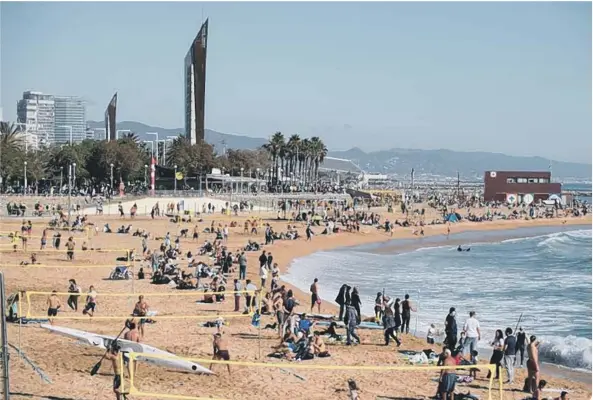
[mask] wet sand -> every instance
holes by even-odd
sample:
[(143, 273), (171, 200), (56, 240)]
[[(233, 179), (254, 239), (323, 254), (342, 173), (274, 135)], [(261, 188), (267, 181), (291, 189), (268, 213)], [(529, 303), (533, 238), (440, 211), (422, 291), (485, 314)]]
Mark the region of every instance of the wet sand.
[[(421, 399), (434, 395), (437, 383), (430, 380), (438, 373), (422, 371), (393, 371), (371, 372), (365, 371), (291, 370), (291, 362), (265, 357), (279, 341), (275, 331), (252, 328), (249, 318), (233, 318), (225, 328), (232, 360), (286, 363), (286, 371), (275, 368), (234, 367), (230, 378), (222, 365), (213, 366), (217, 376), (199, 376), (141, 364), (136, 379), (138, 390), (183, 395), (234, 399), (251, 398), (346, 399), (347, 379), (354, 378), (361, 386), (361, 399), (373, 399), (377, 396)], [(53, 384), (44, 384), (30, 367), (11, 351), (11, 390), (14, 398), (36, 398), (53, 396), (72, 399), (114, 399), (111, 390), (112, 372), (106, 362), (98, 375), (91, 377), (88, 372), (101, 356), (101, 350), (76, 345), (74, 340), (53, 335), (36, 326), (9, 325), (9, 341), (20, 348), (51, 377)], [(68, 268), (64, 253), (38, 253), (39, 262), (62, 266), (57, 268), (4, 267), (8, 293), (18, 290), (66, 291), (68, 278), (75, 278), (85, 292), (92, 283), (99, 293), (97, 315), (121, 315), (130, 313), (136, 300), (134, 294), (127, 298), (110, 298), (100, 294), (113, 293), (146, 293), (148, 303), (161, 314), (184, 315), (211, 315), (213, 321), (219, 313), (232, 313), (232, 299), (213, 305), (196, 305), (194, 301), (202, 298), (200, 293), (190, 296), (151, 297), (149, 293), (172, 293), (181, 292), (163, 285), (151, 285), (148, 280), (122, 281), (106, 281), (110, 268)], [(344, 233), (328, 236), (315, 236), (312, 241), (278, 241), (264, 250), (271, 251), (282, 272), (286, 271), (292, 259), (318, 251), (391, 240), (413, 238), (412, 228), (397, 228), (392, 238), (376, 228), (363, 225), (360, 233)], [(212, 358), (211, 336), (216, 330), (199, 326), (200, 321), (188, 320), (162, 320), (153, 325), (147, 325), (144, 342), (182, 356)], [(330, 358), (299, 362), (298, 365), (407, 365), (394, 347), (384, 348), (382, 333), (359, 330), (363, 345), (352, 347), (329, 345)], [(451, 226), (451, 233), (513, 229), (525, 226), (563, 225), (561, 219), (526, 221), (502, 221), (483, 223), (464, 222)], [(218, 215), (206, 216), (204, 222), (198, 223), (201, 232), (214, 219), (224, 224), (234, 220), (239, 223), (237, 228), (232, 228), (227, 247), (233, 251), (240, 249), (249, 239), (263, 242), (263, 228), (254, 236), (243, 234), (243, 222), (248, 215), (230, 217)], [(87, 320), (60, 320), (55, 324), (115, 336), (121, 329), (123, 321)], [(120, 224), (132, 223), (134, 228), (148, 229), (154, 236), (164, 236), (168, 231), (174, 234), (182, 228), (193, 229), (193, 224), (174, 224), (163, 218), (153, 221), (145, 216), (131, 222), (127, 219)], [(96, 248), (140, 248), (140, 239), (130, 235), (100, 234), (88, 244)], [(572, 399), (591, 399), (591, 385), (572, 380), (549, 377), (549, 387), (570, 389)], [(116, 253), (83, 253), (77, 250), (74, 265), (113, 264)], [(460, 391), (475, 393), (486, 399), (488, 382), (483, 372), (477, 381), (465, 386), (458, 386)], [(519, 390), (525, 373), (520, 370), (512, 387), (505, 385), (504, 398), (519, 399), (527, 397)], [(249, 252), (248, 276), (259, 286), (259, 252)], [(422, 339), (404, 335), (402, 350), (420, 350), (428, 347)], [(182, 239), (182, 249), (193, 251), (207, 239), (212, 240), (214, 235), (201, 234), (198, 242)], [(16, 264), (25, 259), (25, 254), (1, 252), (2, 264)], [(300, 303), (296, 312), (309, 311), (309, 294), (294, 290)], [(32, 296), (33, 310), (42, 314), (45, 309), (45, 296)], [(119, 223), (117, 217), (90, 217), (91, 221), (101, 226), (107, 221), (115, 228)], [(444, 234), (447, 227), (443, 225), (425, 227), (426, 236)], [(277, 232), (285, 231), (288, 221), (262, 220), (272, 224)], [(567, 219), (566, 225), (591, 223), (591, 218)], [(18, 229), (18, 223), (2, 221), (4, 231)], [(322, 313), (335, 313), (335, 306), (323, 301)], [(262, 316), (263, 326), (275, 320), (269, 316)], [(29, 247), (38, 247), (39, 239), (30, 239)], [(65, 311), (59, 314), (82, 316), (80, 312)], [(304, 224), (296, 223), (299, 232), (304, 235)], [(78, 235), (76, 240), (78, 250), (84, 239)], [(150, 240), (150, 248), (158, 246), (159, 240)], [(40, 227), (34, 226), (34, 235), (41, 234)]]

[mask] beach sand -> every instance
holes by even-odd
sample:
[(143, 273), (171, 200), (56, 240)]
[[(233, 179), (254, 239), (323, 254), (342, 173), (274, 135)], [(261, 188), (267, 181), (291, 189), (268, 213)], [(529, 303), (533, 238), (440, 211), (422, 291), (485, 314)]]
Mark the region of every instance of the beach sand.
[[(383, 345), (382, 331), (373, 332), (358, 330), (363, 344), (352, 347), (328, 345), (332, 357), (295, 363), (266, 357), (279, 342), (276, 331), (254, 328), (247, 317), (227, 319), (230, 324), (225, 327), (232, 360), (259, 362), (279, 362), (286, 365), (286, 369), (234, 366), (230, 378), (224, 365), (214, 365), (215, 376), (201, 376), (140, 364), (135, 381), (136, 388), (141, 391), (211, 398), (242, 399), (296, 398), (301, 399), (347, 399), (347, 379), (354, 378), (360, 387), (361, 399), (373, 399), (379, 396), (398, 399), (422, 399), (435, 395), (437, 383), (431, 380), (438, 371), (343, 371), (295, 369), (295, 365), (386, 366), (407, 365), (393, 344), (387, 348)], [(11, 350), (11, 390), (14, 398), (104, 399), (114, 398), (111, 388), (112, 370), (106, 361), (98, 375), (91, 377), (88, 373), (103, 353), (99, 350), (75, 344), (74, 340), (51, 334), (35, 325), (20, 326), (12, 324), (8, 326), (9, 342), (18, 347), (52, 379), (51, 385), (46, 383)], [(144, 293), (151, 308), (159, 311), (159, 315), (210, 315), (214, 321), (217, 315), (232, 313), (233, 307), (231, 295), (223, 304), (196, 305), (194, 301), (202, 298), (200, 293), (190, 296), (151, 297), (151, 293), (188, 293), (170, 288), (166, 285), (151, 285), (149, 280), (108, 281), (110, 268), (36, 268), (15, 266), (2, 268), (5, 274), (7, 293), (23, 290), (32, 291), (67, 291), (68, 279), (75, 278), (84, 292), (93, 284), (99, 294), (97, 315), (127, 315), (133, 308), (137, 296), (109, 298), (106, 293)], [(209, 359), (212, 355), (212, 335), (216, 329), (198, 326), (205, 320), (160, 320), (155, 324), (146, 325), (145, 343), (182, 356)], [(292, 259), (323, 250), (400, 238), (412, 237), (413, 228), (397, 228), (392, 238), (374, 227), (362, 226), (360, 233), (344, 233), (328, 236), (315, 236), (312, 241), (278, 241), (264, 250), (271, 251), (282, 272), (286, 271)], [(182, 228), (188, 228), (190, 237), (194, 224), (177, 225), (164, 218), (153, 220), (143, 216), (131, 221), (105, 216), (90, 216), (90, 220), (101, 227), (108, 221), (113, 228), (131, 222), (134, 228), (146, 229), (155, 236), (164, 236), (166, 232), (176, 233)], [(125, 253), (85, 253), (77, 250), (74, 263), (67, 262), (65, 253), (38, 253), (38, 262), (55, 266), (100, 264), (113, 264), (115, 257)], [(478, 223), (463, 222), (451, 226), (451, 233), (470, 231), (491, 230), (507, 230), (525, 226), (562, 225), (564, 219), (526, 221), (521, 220)], [(234, 220), (240, 223), (231, 232), (227, 247), (234, 252), (256, 237), (243, 234), (243, 221), (250, 215), (246, 213), (237, 217), (209, 215), (199, 224), (200, 232), (214, 219), (224, 224)], [(58, 320), (56, 325), (116, 336), (123, 326), (123, 321), (87, 320)], [(141, 239), (132, 236), (100, 233), (89, 243), (92, 247), (107, 249), (141, 248)], [(591, 384), (545, 376), (550, 387), (567, 389), (572, 399), (591, 399)], [(504, 399), (521, 399), (527, 396), (520, 391), (525, 374), (525, 370), (518, 370), (514, 386), (504, 385)], [(483, 371), (478, 380), (468, 385), (458, 386), (460, 392), (470, 391), (486, 399), (488, 382)], [(401, 350), (420, 350), (432, 347), (438, 352), (439, 346), (429, 346), (421, 339), (404, 334)], [(248, 252), (248, 276), (259, 286), (259, 252)], [(263, 223), (270, 222), (277, 232), (285, 231), (288, 221), (275, 221), (275, 213), (254, 213)], [(199, 240), (181, 239), (182, 250), (195, 252), (205, 239), (213, 240), (213, 235), (201, 234)], [(2, 265), (17, 264), (27, 258), (22, 252), (14, 253), (1, 250)], [(44, 315), (46, 295), (32, 296), (32, 314)], [(309, 311), (309, 294), (295, 289), (295, 294), (301, 305), (296, 308), (299, 313)], [(445, 225), (425, 227), (425, 235), (443, 235), (447, 229)], [(19, 220), (2, 220), (2, 231), (19, 230)], [(566, 225), (592, 223), (589, 218), (567, 218)], [(324, 301), (322, 305), (322, 313), (336, 313), (336, 306)], [(372, 209), (392, 219), (403, 217), (398, 214), (387, 214), (384, 209)], [(60, 316), (82, 316), (80, 311), (63, 311)], [(36, 219), (32, 235), (41, 235), (41, 225)], [(29, 239), (30, 249), (39, 249), (39, 239)], [(264, 228), (260, 226), (256, 241), (263, 243)], [(271, 316), (262, 316), (262, 325), (275, 322)], [(78, 249), (84, 240), (81, 234), (75, 234)], [(154, 249), (161, 242), (151, 239), (149, 246)], [(304, 224), (296, 223), (300, 233), (304, 235)], [(492, 391), (493, 398), (500, 398), (496, 389)], [(67, 234), (62, 235), (62, 244), (67, 240)], [(61, 296), (65, 308), (66, 296)], [(318, 234), (322, 227), (314, 227)], [(555, 397), (560, 393), (548, 392)]]

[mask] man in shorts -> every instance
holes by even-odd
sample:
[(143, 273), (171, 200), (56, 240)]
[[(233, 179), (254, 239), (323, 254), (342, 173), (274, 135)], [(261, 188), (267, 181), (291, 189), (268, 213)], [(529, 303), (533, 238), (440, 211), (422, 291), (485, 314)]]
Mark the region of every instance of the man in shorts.
[(48, 297), (47, 302), (48, 307), (47, 316), (48, 314), (50, 324), (53, 325), (54, 319), (51, 317), (56, 317), (58, 313), (58, 310), (61, 306), (61, 302), (59, 298), (57, 296), (57, 291), (53, 290), (51, 295)]
[[(122, 397), (120, 390), (121, 384), (121, 377), (119, 367), (119, 362), (118, 357), (120, 348), (117, 343), (113, 343), (110, 347), (105, 356), (106, 359), (111, 361), (114, 374), (113, 383), (113, 391), (116, 397), (116, 400), (120, 400)], [(123, 397), (125, 400), (125, 394)]]
[(528, 351), (528, 360), (527, 362), (528, 378), (527, 378), (530, 384), (531, 393), (535, 393), (538, 387), (539, 375), (539, 358), (538, 349), (539, 343), (536, 338), (536, 336), (532, 335), (527, 349)]
[(69, 237), (69, 238), (66, 244), (67, 250), (67, 256), (68, 260), (72, 261), (73, 260), (75, 245), (75, 241), (74, 243), (73, 237)]
[(311, 314), (316, 304), (318, 311), (318, 313), (321, 313), (320, 307), (321, 303), (321, 300), (319, 296), (318, 289), (318, 278), (315, 278), (313, 283), (310, 288), (311, 294)]
[[(213, 345), (213, 356), (212, 360), (220, 360), (229, 361), (230, 357), (228, 349), (228, 344), (226, 340), (221, 333), (214, 334)], [(228, 373), (231, 374), (230, 364), (227, 364)], [(208, 369), (212, 370), (212, 363)]]
[[(454, 400), (454, 396), (455, 388), (457, 377), (455, 370), (449, 369), (443, 369), (440, 373), (439, 383), (438, 388), (442, 400)], [(457, 365), (455, 359), (451, 355), (451, 351), (448, 347), (444, 351), (444, 355), (443, 366), (453, 366)]]

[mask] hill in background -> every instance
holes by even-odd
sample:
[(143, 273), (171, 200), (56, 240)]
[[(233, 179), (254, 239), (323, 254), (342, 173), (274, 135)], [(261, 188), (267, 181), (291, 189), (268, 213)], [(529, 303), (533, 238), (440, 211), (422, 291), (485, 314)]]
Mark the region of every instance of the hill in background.
[[(444, 149), (432, 150), (394, 148), (389, 150), (370, 152), (365, 152), (358, 148), (353, 148), (346, 151), (329, 151), (328, 156), (349, 159), (353, 161), (366, 171), (405, 176), (410, 174), (413, 167), (416, 176), (429, 175), (455, 177), (458, 171), (463, 179), (482, 179), (484, 172), (492, 170), (545, 171), (551, 166), (553, 177), (558, 178), (577, 181), (591, 181), (592, 165), (588, 164), (557, 161), (551, 160), (541, 157), (534, 157), (512, 156), (498, 153), (480, 152), (463, 152)], [(205, 134), (205, 140), (216, 148), (217, 153), (221, 153), (224, 147), (236, 149), (255, 149), (266, 143), (267, 139), (231, 134), (227, 134), (206, 129)], [(117, 130), (129, 130), (137, 134), (140, 140), (153, 140), (155, 135), (146, 135), (145, 132), (158, 132), (160, 139), (164, 139), (168, 136), (178, 136), (184, 132), (184, 128), (169, 129), (155, 127), (132, 121), (123, 121), (117, 124)], [(104, 123), (91, 121), (87, 124), (92, 128), (104, 128)]]

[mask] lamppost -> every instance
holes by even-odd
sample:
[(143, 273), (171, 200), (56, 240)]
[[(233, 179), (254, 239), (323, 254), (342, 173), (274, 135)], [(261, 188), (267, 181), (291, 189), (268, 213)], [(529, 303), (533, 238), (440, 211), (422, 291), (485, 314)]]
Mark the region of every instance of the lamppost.
[[(156, 163), (159, 164), (158, 151), (158, 132), (146, 132), (146, 135), (154, 135), (156, 136), (157, 146), (156, 159)], [(153, 158), (154, 156), (154, 149), (153, 151)]]
[(176, 195), (177, 187), (177, 165), (174, 165), (174, 172), (175, 170), (174, 179), (174, 192)]
[(150, 141), (146, 140), (147, 141), (143, 141), (143, 143), (150, 143), (151, 145), (151, 157), (154, 158), (154, 141)]
[(72, 182), (72, 186), (75, 187), (76, 173), (76, 163), (74, 163), (72, 164), (73, 168)]
[(242, 167), (240, 168), (241, 174), (240, 185), (241, 183), (240, 192), (242, 195), (243, 191), (243, 177), (244, 167)]
[(144, 183), (146, 187), (147, 184), (147, 171), (148, 165), (145, 164), (144, 167), (145, 171), (144, 176)]
[(110, 195), (113, 191), (113, 171), (114, 165), (112, 162), (110, 165), (110, 185), (111, 183), (110, 191)]
[(24, 195), (28, 194), (27, 193), (27, 161), (24, 161)]
[(72, 178), (72, 164), (69, 165), (68, 176), (68, 226), (70, 226), (71, 212), (71, 198)]
[(131, 130), (127, 129), (123, 130), (116, 130), (116, 140), (119, 139), (119, 134), (120, 132), (124, 132), (131, 133)]
[(61, 192), (63, 185), (63, 166), (61, 166), (60, 169), (60, 184), (59, 193), (61, 196)]

